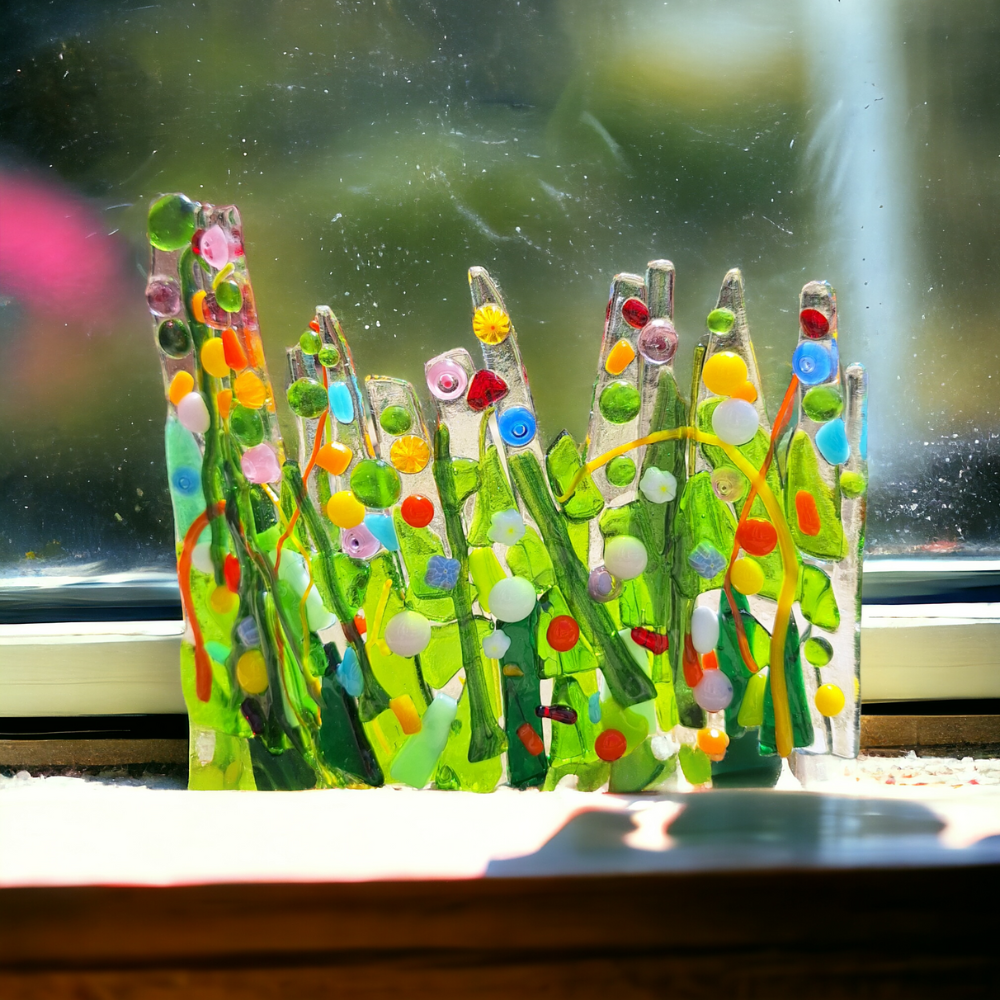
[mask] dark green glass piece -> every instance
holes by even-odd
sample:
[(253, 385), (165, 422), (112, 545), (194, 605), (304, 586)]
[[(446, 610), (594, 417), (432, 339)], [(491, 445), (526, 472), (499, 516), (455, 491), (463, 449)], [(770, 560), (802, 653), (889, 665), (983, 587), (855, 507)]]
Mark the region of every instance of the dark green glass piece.
[(166, 319), (160, 325), (157, 332), (157, 339), (161, 350), (168, 356), (175, 359), (185, 358), (191, 351), (193, 346), (193, 340), (189, 331), (183, 322), (177, 319)]
[(500, 627), (512, 642), (501, 662), (504, 667), (515, 667), (519, 673), (504, 671), (502, 677), (504, 722), (508, 743), (508, 769), (510, 784), (518, 788), (535, 787), (544, 783), (549, 763), (544, 750), (535, 756), (529, 752), (518, 735), (518, 729), (526, 722), (542, 740), (542, 721), (535, 713), (535, 709), (540, 703), (540, 664), (533, 642), (539, 611), (537, 603), (535, 609), (527, 618), (515, 623), (498, 623)]

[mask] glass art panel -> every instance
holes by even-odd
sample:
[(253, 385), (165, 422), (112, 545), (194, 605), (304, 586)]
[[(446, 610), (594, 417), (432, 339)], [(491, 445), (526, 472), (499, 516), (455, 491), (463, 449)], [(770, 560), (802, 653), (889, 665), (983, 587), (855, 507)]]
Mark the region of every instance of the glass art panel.
[(291, 789), (401, 785), (486, 792), (498, 787), (608, 789), (616, 793), (704, 785), (732, 770), (765, 769), (793, 753), (857, 756), (859, 733), (860, 587), (867, 483), (866, 374), (861, 365), (840, 366), (837, 297), (825, 281), (802, 288), (789, 385), (772, 418), (761, 388), (739, 270), (730, 270), (694, 348), (694, 374), (688, 391), (675, 378), (674, 267), (654, 260), (644, 274), (615, 276), (605, 318), (587, 438), (579, 444), (564, 430), (545, 448), (513, 320), (494, 278), (480, 266), (469, 270), (473, 332), (482, 361), (461, 346), (426, 362), (426, 409), (412, 384), (387, 376), (358, 377), (344, 330), (329, 306), (318, 307), (287, 354), (286, 398), (299, 432), (290, 456), (281, 440), (237, 212), (170, 194), (153, 202), (148, 227), (152, 258), (147, 290), (168, 404), (165, 443), (185, 630), (180, 669), (191, 722), (191, 788)]

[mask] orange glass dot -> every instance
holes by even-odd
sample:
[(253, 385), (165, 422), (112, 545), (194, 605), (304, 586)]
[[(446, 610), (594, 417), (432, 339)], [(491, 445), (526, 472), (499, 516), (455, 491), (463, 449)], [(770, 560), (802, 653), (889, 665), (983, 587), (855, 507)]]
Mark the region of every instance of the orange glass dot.
[(220, 417), (224, 420), (228, 419), (231, 408), (233, 395), (231, 389), (224, 389), (219, 392), (216, 397), (216, 402)]
[(544, 743), (530, 723), (524, 722), (516, 729), (517, 735), (527, 752), (533, 756), (538, 756), (544, 751)]
[(389, 705), (397, 719), (404, 734), (411, 735), (420, 732), (422, 728), (422, 722), (410, 695), (406, 694), (390, 699)]
[(246, 354), (234, 329), (228, 327), (222, 334), (222, 340), (226, 362), (229, 367), (238, 371), (247, 367), (248, 361)]
[(733, 398), (739, 398), (751, 403), (755, 403), (758, 397), (756, 388), (750, 381), (747, 381), (740, 386), (731, 394)]
[(686, 635), (684, 641), (684, 647), (682, 661), (683, 673), (685, 681), (690, 688), (694, 688), (701, 680), (704, 675), (699, 656), (693, 645), (690, 635)]
[(401, 505), (400, 512), (405, 522), (412, 527), (424, 527), (431, 523), (434, 516), (434, 505), (429, 499), (418, 494), (406, 496)]
[(815, 536), (819, 534), (821, 527), (821, 522), (814, 496), (807, 491), (801, 490), (796, 493), (795, 499), (796, 515), (799, 529), (804, 535)]
[(328, 442), (321, 447), (317, 455), (315, 464), (322, 469), (332, 475), (338, 476), (343, 474), (351, 462), (353, 455), (352, 449), (338, 442)]
[(398, 471), (408, 474), (416, 474), (423, 470), (427, 465), (430, 459), (430, 451), (428, 445), (422, 438), (412, 435), (408, 435), (395, 440), (390, 449), (390, 460), (392, 464)]
[(235, 612), (239, 604), (239, 596), (225, 586), (216, 586), (212, 591), (209, 597), (209, 604), (212, 610), (218, 615), (223, 616), (227, 616)]
[(701, 661), (701, 665), (704, 670), (719, 669), (719, 661), (715, 650), (713, 649), (703, 655)]
[(605, 368), (608, 373), (615, 376), (619, 375), (629, 366), (636, 356), (636, 351), (630, 342), (623, 337), (613, 346), (606, 359)]
[(172, 379), (168, 390), (168, 397), (170, 401), (174, 406), (178, 405), (181, 400), (193, 390), (194, 386), (194, 380), (192, 376), (189, 372), (183, 370), (179, 370)]
[(238, 402), (247, 408), (256, 409), (263, 407), (267, 398), (267, 391), (265, 385), (255, 372), (248, 370), (238, 376), (233, 385), (234, 393)]
[(197, 322), (204, 324), (206, 321), (204, 310), (204, 305), (207, 294), (204, 290), (199, 290), (192, 295), (191, 304), (191, 312)]
[(698, 730), (697, 737), (697, 745), (710, 759), (718, 761), (723, 759), (730, 742), (729, 736), (724, 731), (711, 727)]

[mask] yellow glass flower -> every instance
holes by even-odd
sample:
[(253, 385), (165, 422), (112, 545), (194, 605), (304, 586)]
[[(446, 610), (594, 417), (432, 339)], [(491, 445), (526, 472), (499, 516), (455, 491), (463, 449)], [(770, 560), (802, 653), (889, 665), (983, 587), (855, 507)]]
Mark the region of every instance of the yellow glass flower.
[(390, 447), (390, 459), (394, 467), (400, 472), (410, 474), (418, 473), (426, 467), (430, 458), (430, 451), (426, 442), (419, 437), (411, 435), (398, 438)]
[(475, 311), (473, 319), (473, 329), (476, 336), (485, 343), (492, 345), (501, 344), (507, 337), (510, 330), (510, 320), (506, 313), (494, 304), (488, 303), (481, 306)]

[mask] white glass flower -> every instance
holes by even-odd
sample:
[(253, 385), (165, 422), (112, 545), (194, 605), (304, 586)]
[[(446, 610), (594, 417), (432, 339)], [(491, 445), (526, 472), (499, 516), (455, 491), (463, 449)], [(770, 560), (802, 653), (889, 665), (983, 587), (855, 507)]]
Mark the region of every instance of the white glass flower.
[(653, 503), (665, 503), (675, 499), (677, 491), (677, 479), (672, 473), (650, 466), (644, 473), (640, 482), (639, 487), (646, 499)]
[(490, 659), (499, 659), (504, 656), (511, 644), (511, 640), (503, 630), (497, 629), (483, 638), (482, 643), (483, 653)]
[(513, 545), (522, 538), (525, 532), (524, 522), (519, 512), (514, 508), (492, 514), (491, 526), (487, 533), (491, 541), (507, 545)]

